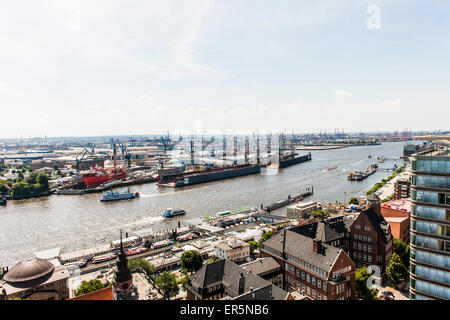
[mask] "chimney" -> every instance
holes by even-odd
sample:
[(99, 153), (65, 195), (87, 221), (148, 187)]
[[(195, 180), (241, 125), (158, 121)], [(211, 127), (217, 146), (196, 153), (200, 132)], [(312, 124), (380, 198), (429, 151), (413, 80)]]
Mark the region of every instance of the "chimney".
[(318, 239), (314, 239), (313, 242), (313, 252), (318, 253), (320, 253), (322, 248), (321, 242), (322, 241)]
[(245, 283), (245, 278), (243, 273), (240, 273), (239, 284), (238, 295), (240, 295), (244, 293)]

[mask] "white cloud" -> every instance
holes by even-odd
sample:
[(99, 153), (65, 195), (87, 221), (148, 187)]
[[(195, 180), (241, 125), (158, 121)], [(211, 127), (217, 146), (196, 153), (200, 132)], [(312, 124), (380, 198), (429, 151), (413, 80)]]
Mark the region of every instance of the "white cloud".
[(339, 90), (335, 92), (335, 96), (338, 97), (349, 97), (355, 95), (351, 92), (350, 92), (343, 90)]
[(137, 98), (137, 102), (141, 104), (151, 104), (153, 100), (154, 99), (150, 96), (146, 94), (144, 94), (142, 95)]
[(385, 100), (380, 103), (380, 108), (385, 109), (390, 109), (397, 110), (403, 108), (405, 105), (405, 101), (402, 99), (394, 99), (392, 100)]

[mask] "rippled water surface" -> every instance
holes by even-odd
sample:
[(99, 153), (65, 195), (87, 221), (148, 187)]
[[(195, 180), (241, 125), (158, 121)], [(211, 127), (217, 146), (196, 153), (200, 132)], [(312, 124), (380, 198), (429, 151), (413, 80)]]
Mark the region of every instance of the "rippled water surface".
[[(280, 170), (275, 174), (264, 172), (258, 175), (253, 175), (175, 189), (159, 187), (153, 183), (129, 187), (131, 191), (141, 192), (141, 199), (111, 203), (100, 203), (101, 194), (94, 194), (79, 196), (55, 195), (43, 198), (19, 201), (9, 201), (7, 207), (0, 207), (0, 265), (8, 265), (33, 257), (33, 252), (58, 247), (63, 251), (71, 251), (106, 243), (117, 239), (119, 228), (131, 235), (136, 230), (151, 228), (156, 231), (173, 227), (180, 221), (210, 215), (222, 210), (242, 208), (249, 205), (258, 206), (283, 199), (290, 195), (297, 194), (299, 190), (309, 186), (314, 186), (314, 195), (306, 200), (314, 199), (325, 202), (343, 201), (351, 196), (362, 194), (376, 183), (392, 173), (380, 170), (362, 182), (351, 182), (347, 180), (348, 171), (364, 169), (376, 161), (376, 156), (383, 156), (387, 159), (384, 164), (379, 164), (379, 168), (392, 168), (395, 162), (399, 167), (404, 161), (398, 158), (402, 155), (403, 142), (370, 146), (353, 147), (335, 150), (311, 151), (312, 161), (296, 165)], [(165, 220), (159, 216), (166, 207), (183, 208), (188, 214), (177, 219)], [(339, 168), (329, 171), (325, 169), (335, 165)], [(281, 208), (277, 213), (284, 213), (286, 208)], [(373, 158), (368, 158), (369, 153)]]

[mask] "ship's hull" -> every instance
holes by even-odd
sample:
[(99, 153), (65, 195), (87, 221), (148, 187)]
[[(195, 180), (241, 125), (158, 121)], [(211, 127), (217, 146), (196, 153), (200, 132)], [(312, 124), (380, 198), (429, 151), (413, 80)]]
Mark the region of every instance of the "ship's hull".
[(310, 154), (302, 156), (285, 159), (281, 159), (279, 163), (279, 168), (285, 168), (290, 166), (293, 165), (311, 160), (311, 154)]
[(103, 196), (103, 198), (99, 200), (101, 201), (104, 202), (118, 201), (122, 200), (126, 200), (135, 199), (136, 197), (136, 195), (131, 193), (129, 194), (120, 194), (112, 196)]
[(175, 187), (180, 187), (190, 185), (197, 184), (219, 180), (231, 178), (253, 174), (260, 173), (261, 167), (257, 165), (250, 165), (246, 166), (243, 166), (207, 171), (188, 174), (180, 175), (171, 175), (160, 177), (158, 180), (158, 184), (161, 185)]
[(118, 180), (126, 178), (126, 173), (124, 172), (118, 172), (120, 173), (112, 174), (107, 174), (96, 176), (82, 176), (81, 178), (84, 182), (86, 185), (86, 187), (90, 187), (97, 186), (103, 183), (114, 180)]

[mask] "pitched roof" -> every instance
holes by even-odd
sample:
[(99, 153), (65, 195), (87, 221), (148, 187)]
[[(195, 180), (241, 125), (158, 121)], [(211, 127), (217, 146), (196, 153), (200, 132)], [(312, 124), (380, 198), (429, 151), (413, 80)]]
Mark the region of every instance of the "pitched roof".
[(313, 239), (300, 234), (288, 229), (285, 231), (286, 236), (285, 241), (284, 238), (284, 231), (272, 237), (263, 243), (263, 251), (265, 246), (281, 252), (283, 251), (283, 239), (284, 241), (284, 248), (285, 253), (289, 254), (326, 271), (329, 271), (341, 251), (341, 249), (332, 246), (325, 243), (321, 243), (322, 249), (320, 253), (315, 253), (313, 250)]
[(323, 242), (329, 242), (341, 238), (342, 236), (331, 228), (327, 223), (321, 222), (315, 222), (308, 224), (304, 225), (295, 227), (290, 230), (311, 238), (320, 240)]
[(112, 286), (105, 288), (95, 291), (71, 298), (68, 300), (114, 300), (112, 290)]
[[(251, 292), (257, 292), (257, 290), (268, 287), (272, 289), (261, 290), (258, 294), (258, 298), (254, 300), (274, 299), (278, 299), (283, 296), (287, 296), (287, 292), (278, 288), (273, 289), (271, 283), (236, 264), (228, 260), (220, 260), (212, 263), (205, 264), (194, 274), (189, 277), (193, 286), (203, 288), (219, 282), (226, 288), (226, 291), (230, 293), (231, 298), (235, 298), (243, 295), (239, 295), (239, 284), (241, 276), (244, 278), (244, 294)], [(260, 295), (265, 295), (265, 298), (261, 298)]]
[(372, 201), (380, 201), (380, 198), (373, 192), (371, 193), (367, 196), (367, 200)]
[(246, 263), (241, 265), (241, 267), (253, 273), (254, 274), (259, 275), (263, 273), (278, 269), (282, 269), (280, 265), (274, 258), (270, 257), (264, 257), (266, 258), (261, 258), (251, 262)]
[(381, 214), (379, 215), (375, 212), (373, 208), (370, 208), (360, 213), (360, 215), (365, 215), (368, 219), (369, 221), (385, 243), (387, 242), (387, 237), (386, 235), (389, 228), (389, 225)]

